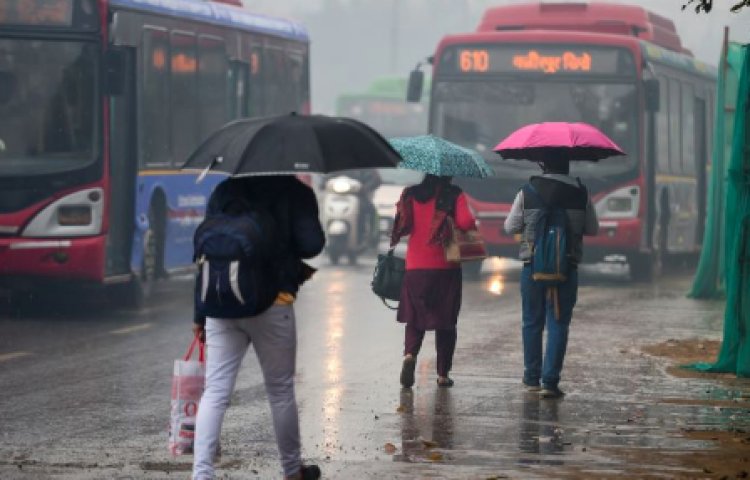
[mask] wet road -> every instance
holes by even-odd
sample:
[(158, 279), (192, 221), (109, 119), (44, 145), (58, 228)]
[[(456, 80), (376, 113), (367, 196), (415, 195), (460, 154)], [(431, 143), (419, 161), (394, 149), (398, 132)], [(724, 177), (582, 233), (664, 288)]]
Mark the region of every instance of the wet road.
[[(330, 267), (324, 260), (314, 280), (304, 287), (297, 304), (299, 346), (297, 393), (300, 408), (304, 458), (320, 465), (327, 479), (419, 479), (557, 478), (566, 475), (596, 478), (622, 472), (637, 477), (644, 472), (667, 479), (681, 474), (702, 476), (673, 460), (634, 465), (612, 453), (623, 446), (675, 453), (705, 450), (713, 444), (679, 437), (678, 429), (750, 429), (746, 406), (706, 407), (701, 399), (738, 398), (750, 391), (750, 384), (731, 391), (712, 380), (675, 378), (665, 372), (666, 362), (642, 354), (639, 346), (688, 337), (720, 338), (723, 303), (690, 300), (684, 297), (690, 277), (673, 274), (655, 286), (628, 284), (624, 269), (584, 269), (561, 386), (569, 394), (561, 401), (542, 400), (521, 390), (520, 306), (517, 263), (486, 262), (481, 281), (465, 282), (452, 389), (439, 389), (435, 383), (434, 337), (429, 333), (417, 365), (417, 383), (411, 391), (399, 388), (403, 328), (368, 288), (374, 260), (363, 260), (359, 266)], [(0, 313), (0, 473), (1, 479), (188, 479), (191, 457), (169, 457), (166, 446), (172, 361), (183, 354), (190, 339), (190, 283), (183, 280), (164, 285), (152, 306), (142, 311), (107, 311), (96, 298), (69, 298), (50, 313), (41, 306), (22, 316), (6, 311)], [(246, 360), (224, 426), (219, 479), (280, 478), (269, 412), (256, 359), (251, 353)]]

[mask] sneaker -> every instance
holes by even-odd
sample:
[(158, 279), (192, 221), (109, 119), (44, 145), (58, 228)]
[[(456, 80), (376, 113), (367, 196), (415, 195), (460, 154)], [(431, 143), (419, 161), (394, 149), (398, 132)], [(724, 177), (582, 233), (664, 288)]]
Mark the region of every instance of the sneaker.
[(403, 362), (400, 378), (401, 385), (405, 388), (409, 388), (413, 386), (415, 382), (415, 378), (414, 376), (416, 364), (416, 357), (406, 357)]
[(522, 381), (523, 386), (527, 392), (539, 392), (543, 389), (541, 387), (538, 383), (536, 384), (530, 384), (525, 382), (527, 381), (523, 380)]
[(562, 398), (565, 394), (565, 393), (557, 387), (544, 387), (540, 392), (540, 396), (543, 398), (552, 399)]
[(302, 480), (318, 480), (321, 476), (321, 471), (317, 465), (307, 465), (301, 467), (301, 476)]

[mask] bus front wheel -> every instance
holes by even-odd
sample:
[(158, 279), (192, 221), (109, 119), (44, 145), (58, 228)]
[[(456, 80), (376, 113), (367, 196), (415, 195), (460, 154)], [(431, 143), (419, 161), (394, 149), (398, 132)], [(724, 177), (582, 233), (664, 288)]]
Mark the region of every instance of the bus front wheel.
[(130, 281), (123, 286), (122, 290), (115, 292), (115, 300), (129, 307), (139, 308), (144, 306), (153, 293), (157, 279), (161, 276), (163, 269), (163, 237), (161, 233), (163, 229), (159, 220), (158, 208), (153, 204), (149, 211), (149, 228), (144, 232), (143, 241), (141, 267), (139, 272), (134, 272)]

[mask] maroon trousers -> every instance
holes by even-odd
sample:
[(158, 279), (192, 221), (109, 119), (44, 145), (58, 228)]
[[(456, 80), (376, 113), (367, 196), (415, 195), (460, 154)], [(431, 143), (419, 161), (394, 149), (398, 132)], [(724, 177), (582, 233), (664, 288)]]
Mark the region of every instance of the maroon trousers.
[[(455, 349), (457, 337), (457, 330), (455, 326), (450, 329), (435, 329), (435, 341), (437, 356), (437, 360), (436, 369), (439, 376), (447, 377), (452, 367), (452, 361)], [(404, 354), (410, 354), (416, 358), (421, 348), (425, 334), (425, 330), (421, 330), (411, 323), (405, 324), (405, 347)]]

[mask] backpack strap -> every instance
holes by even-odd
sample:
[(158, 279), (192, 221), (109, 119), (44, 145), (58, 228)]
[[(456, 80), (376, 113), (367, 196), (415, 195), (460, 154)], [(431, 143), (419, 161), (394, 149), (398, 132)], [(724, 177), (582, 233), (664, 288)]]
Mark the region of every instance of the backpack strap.
[(536, 198), (543, 206), (548, 207), (547, 203), (543, 199), (538, 191), (529, 180), (522, 188), (524, 194), (528, 193)]

